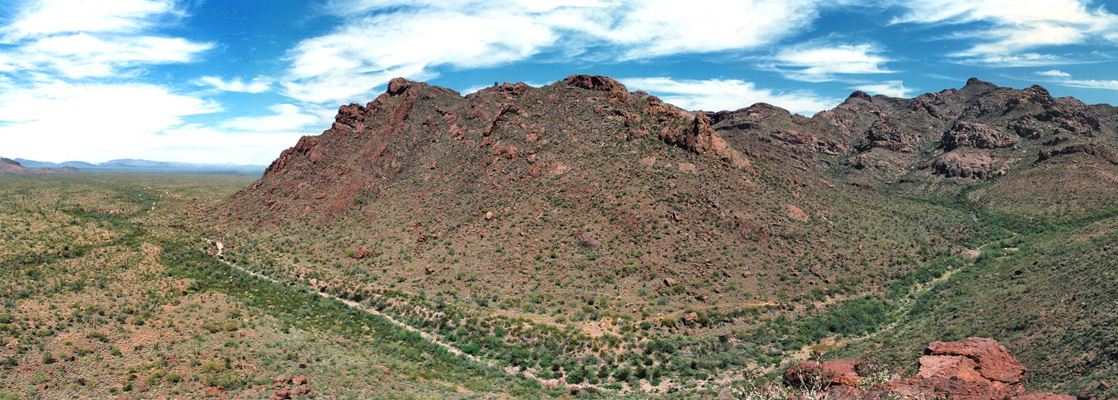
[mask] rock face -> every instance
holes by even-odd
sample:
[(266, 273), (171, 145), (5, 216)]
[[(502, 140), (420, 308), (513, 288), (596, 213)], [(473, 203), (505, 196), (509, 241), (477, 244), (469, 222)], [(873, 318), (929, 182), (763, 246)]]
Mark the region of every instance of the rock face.
[(951, 342), (932, 342), (925, 351), (928, 356), (921, 359), (922, 371), (924, 366), (924, 358), (939, 356), (962, 356), (977, 362), (976, 367), (982, 378), (994, 381), (998, 381), (1010, 384), (1015, 384), (1020, 382), (1025, 369), (1016, 359), (1010, 356), (1005, 348), (993, 339), (972, 337), (961, 341)]
[(784, 374), (785, 382), (794, 385), (812, 385), (819, 379), (828, 391), (827, 398), (857, 400), (873, 400), (885, 398), (948, 398), (962, 400), (1020, 400), (1049, 399), (1070, 400), (1074, 397), (1047, 393), (1026, 394), (1021, 382), (1025, 369), (1005, 348), (993, 339), (972, 337), (961, 341), (949, 342), (932, 342), (925, 351), (925, 355), (919, 359), (919, 371), (915, 377), (876, 384), (869, 388), (859, 387), (863, 372), (871, 369), (861, 367), (867, 361), (859, 359), (840, 359), (827, 361), (822, 364), (812, 361), (805, 361), (792, 366)]
[(893, 98), (856, 92), (834, 109), (822, 111), (809, 118), (782, 115), (775, 107), (762, 104), (731, 112), (710, 113), (715, 128), (734, 148), (747, 149), (751, 159), (766, 158), (776, 162), (800, 161), (806, 166), (837, 170), (857, 181), (864, 177), (866, 184), (883, 181), (927, 179), (935, 182), (943, 177), (988, 180), (1016, 167), (1029, 165), (1021, 153), (1036, 154), (1040, 162), (1058, 155), (1083, 154), (1116, 163), (1111, 135), (1118, 129), (1118, 120), (1113, 107), (1105, 105), (1089, 106), (1073, 98), (1053, 98), (1045, 89), (1038, 86), (1017, 90), (970, 78), (964, 88), (924, 94), (912, 99)]
[(989, 155), (983, 154), (972, 154), (951, 152), (943, 155), (933, 160), (932, 165), (936, 173), (941, 174), (947, 177), (958, 177), (980, 179), (987, 179), (995, 174), (995, 166), (994, 161)]
[(995, 129), (983, 123), (968, 121), (959, 121), (954, 124), (950, 130), (944, 133), (942, 140), (944, 147), (948, 150), (953, 150), (959, 147), (967, 146), (985, 149), (989, 149), (1013, 146), (1019, 142), (1017, 138), (1006, 132)]

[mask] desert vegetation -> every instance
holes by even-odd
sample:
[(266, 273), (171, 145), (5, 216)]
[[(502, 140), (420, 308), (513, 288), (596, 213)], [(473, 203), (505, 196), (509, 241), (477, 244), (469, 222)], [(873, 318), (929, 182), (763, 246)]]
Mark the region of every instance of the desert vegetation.
[(507, 83), (464, 97), (451, 90), (399, 80), (368, 106), (343, 106), (334, 127), (285, 151), (261, 178), (226, 175), (98, 174), (0, 176), (0, 341), (0, 393), (7, 398), (122, 397), (342, 397), (689, 398), (724, 395), (735, 399), (822, 395), (823, 388), (786, 387), (781, 374), (803, 361), (872, 358), (875, 370), (860, 372), (866, 387), (912, 378), (918, 372), (914, 363), (928, 343), (982, 337), (1002, 342), (1026, 369), (1023, 388), (1095, 398), (1115, 397), (1115, 251), (1118, 208), (1113, 199), (1117, 163), (1108, 160), (1117, 126), (1108, 108), (1051, 98), (1041, 89), (1012, 90), (974, 80), (965, 87), (910, 99), (858, 96), (809, 120), (765, 104), (723, 114), (686, 112), (603, 77), (573, 77), (542, 89)]

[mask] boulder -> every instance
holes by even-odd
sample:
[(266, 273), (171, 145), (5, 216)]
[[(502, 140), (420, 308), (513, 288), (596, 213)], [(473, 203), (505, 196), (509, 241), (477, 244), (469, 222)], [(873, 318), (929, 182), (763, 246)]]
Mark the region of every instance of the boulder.
[(949, 379), (953, 377), (966, 380), (978, 380), (985, 379), (976, 371), (977, 365), (972, 359), (962, 356), (940, 356), (933, 355), (929, 356), (924, 356), (919, 359), (920, 368), (916, 378), (944, 378)]
[(822, 364), (812, 361), (801, 362), (788, 369), (783, 376), (785, 382), (793, 385), (812, 384), (822, 377), (827, 399), (876, 400), (887, 398), (948, 398), (958, 400), (1069, 400), (1075, 397), (1048, 393), (1027, 394), (1020, 380), (1025, 368), (1007, 353), (1005, 348), (992, 339), (982, 338), (969, 338), (961, 341), (951, 342), (934, 342), (927, 347), (926, 354), (919, 360), (920, 368), (917, 376), (873, 385), (870, 389), (858, 388), (857, 384), (868, 372), (868, 360), (854, 358), (830, 360)]
[(270, 398), (270, 400), (285, 400), (291, 398), (291, 394), (289, 390), (285, 389), (279, 389), (281, 390), (276, 390)]
[(803, 361), (792, 366), (783, 374), (783, 378), (786, 383), (794, 385), (810, 385), (818, 379), (821, 373), (821, 367), (819, 363), (815, 361)]
[(842, 358), (824, 361), (821, 366), (822, 370), (821, 375), (828, 385), (837, 385), (856, 386), (861, 378), (857, 370), (864, 369), (858, 366), (865, 364), (869, 364), (869, 360), (858, 358)]
[(1017, 360), (1008, 354), (1006, 348), (993, 339), (972, 337), (961, 341), (949, 342), (932, 342), (924, 352), (928, 355), (943, 355), (966, 356), (976, 361), (977, 369), (981, 376), (987, 379), (1011, 384), (1015, 384), (1020, 382), (1025, 369)]

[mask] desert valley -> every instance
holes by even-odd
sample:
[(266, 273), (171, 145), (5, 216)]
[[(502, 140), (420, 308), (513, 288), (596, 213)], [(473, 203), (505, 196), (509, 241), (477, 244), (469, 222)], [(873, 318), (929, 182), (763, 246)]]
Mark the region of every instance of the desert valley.
[(839, 106), (808, 118), (768, 104), (721, 112), (686, 111), (608, 77), (578, 74), (542, 87), (507, 82), (464, 96), (453, 90), (397, 78), (368, 104), (341, 106), (330, 129), (292, 144), (260, 175), (111, 172), (28, 173), (0, 175), (0, 295), (0, 392), (4, 398), (791, 398), (1112, 398), (1118, 396), (1118, 264), (1118, 203), (1118, 109), (1052, 96), (1040, 85), (1016, 90), (971, 78), (964, 86), (905, 99), (855, 92)]

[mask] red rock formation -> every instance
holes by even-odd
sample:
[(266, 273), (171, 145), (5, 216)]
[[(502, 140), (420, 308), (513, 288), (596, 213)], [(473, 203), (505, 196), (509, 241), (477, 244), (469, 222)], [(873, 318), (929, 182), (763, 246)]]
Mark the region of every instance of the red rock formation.
[(885, 398), (949, 398), (959, 400), (1070, 400), (1074, 397), (1047, 393), (1026, 394), (1021, 381), (1025, 368), (993, 339), (972, 337), (961, 341), (931, 343), (925, 351), (926, 355), (919, 359), (920, 368), (917, 376), (874, 385), (867, 390), (858, 387), (864, 368), (858, 368), (866, 361), (859, 359), (839, 359), (827, 361), (822, 364), (812, 361), (801, 362), (789, 368), (784, 375), (785, 382), (795, 385), (812, 384), (815, 377), (826, 377), (824, 384), (828, 391), (827, 399), (874, 400)]
[(977, 362), (978, 371), (983, 378), (1012, 384), (1019, 383), (1025, 369), (1016, 359), (1009, 355), (1006, 348), (993, 339), (972, 337), (961, 341), (951, 342), (932, 342), (924, 352), (929, 355), (964, 356), (973, 359)]
[(695, 115), (689, 127), (684, 129), (665, 127), (660, 131), (660, 139), (667, 143), (682, 147), (700, 155), (716, 157), (738, 168), (748, 167), (750, 163), (745, 157), (729, 146), (723, 138), (712, 129), (710, 118), (704, 114), (700, 113)]

